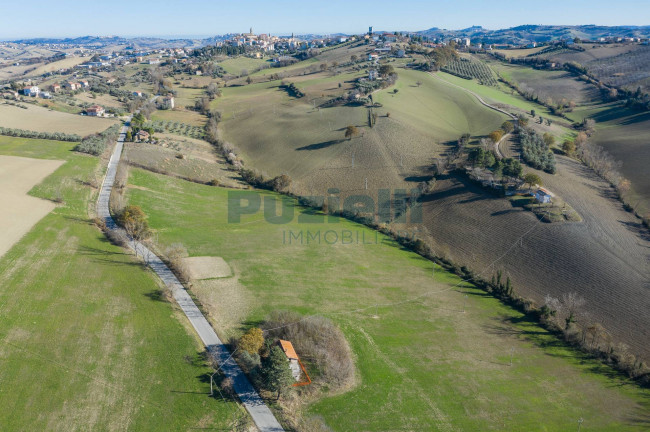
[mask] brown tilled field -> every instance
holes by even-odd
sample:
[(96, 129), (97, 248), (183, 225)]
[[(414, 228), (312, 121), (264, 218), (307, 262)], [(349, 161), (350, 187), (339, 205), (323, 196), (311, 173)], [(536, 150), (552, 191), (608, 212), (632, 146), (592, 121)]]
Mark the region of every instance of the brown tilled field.
[(28, 107), (25, 109), (15, 106), (6, 104), (0, 104), (0, 126), (10, 128), (14, 128), (42, 132), (60, 132), (70, 134), (76, 134), (83, 136), (103, 131), (119, 121), (113, 118), (105, 118), (91, 117), (65, 113), (29, 104), (23, 104)]
[(507, 201), (487, 194), (480, 188), (463, 179), (451, 176), (439, 181), (435, 191), (423, 204), (424, 219), (437, 253), (448, 256), (458, 263), (467, 265), (488, 280), (497, 269), (503, 269), (512, 279), (517, 293), (541, 304), (546, 293), (558, 297), (564, 293), (575, 291), (585, 298), (586, 319), (601, 323), (618, 340), (622, 341), (649, 359), (650, 317), (647, 312), (650, 306), (647, 290), (649, 286), (649, 257), (650, 239), (641, 237), (639, 222), (622, 209), (620, 203), (613, 198), (613, 189), (580, 164), (567, 158), (559, 157), (558, 172), (555, 176), (539, 173), (548, 187), (562, 196), (583, 218), (585, 222), (558, 224), (539, 223), (532, 213), (511, 206)]
[(10, 156), (0, 156), (0, 200), (2, 204), (0, 211), (0, 257), (5, 253), (26, 233), (44, 216), (55, 208), (55, 203), (27, 195), (30, 189), (59, 167), (64, 161), (35, 159)]

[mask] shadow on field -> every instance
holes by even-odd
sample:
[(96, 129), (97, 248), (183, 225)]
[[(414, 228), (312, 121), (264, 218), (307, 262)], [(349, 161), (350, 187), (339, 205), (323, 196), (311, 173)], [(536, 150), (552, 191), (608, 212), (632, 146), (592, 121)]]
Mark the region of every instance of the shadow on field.
[(634, 425), (641, 426), (645, 427), (646, 429), (650, 429), (650, 395), (644, 394), (645, 400), (641, 401), (633, 414), (626, 419)]
[[(77, 250), (80, 254), (94, 257), (93, 260), (98, 263), (104, 263), (118, 266), (132, 266), (141, 267), (146, 264), (134, 260), (119, 258), (130, 254), (123, 252), (110, 251), (86, 246), (82, 246)], [(107, 238), (102, 240), (108, 242)]]
[(325, 148), (344, 142), (345, 140), (341, 139), (337, 139), (335, 140), (331, 140), (313, 144), (297, 148), (296, 150), (298, 151), (311, 150), (317, 150)]

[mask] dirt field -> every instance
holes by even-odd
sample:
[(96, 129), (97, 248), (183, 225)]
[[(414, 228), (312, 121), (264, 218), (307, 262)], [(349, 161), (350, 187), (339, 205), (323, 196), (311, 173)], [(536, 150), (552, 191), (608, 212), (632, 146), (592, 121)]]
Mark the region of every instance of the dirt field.
[(52, 202), (27, 195), (30, 189), (37, 184), (59, 167), (64, 161), (35, 159), (0, 155), (0, 199), (2, 205), (0, 209), (0, 257), (6, 252), (45, 215), (57, 206)]
[(86, 61), (89, 61), (89, 58), (85, 57), (67, 57), (67, 58), (40, 66), (26, 75), (31, 76), (36, 76), (44, 74), (48, 72), (52, 72), (56, 71), (60, 69), (66, 69), (71, 68)]
[(64, 113), (29, 104), (24, 104), (29, 108), (23, 109), (12, 105), (0, 104), (0, 126), (42, 132), (61, 132), (71, 134), (76, 134), (83, 136), (102, 131), (114, 124), (119, 121), (115, 119), (91, 117)]
[(639, 223), (629, 214), (622, 210), (620, 203), (612, 198), (613, 190), (583, 166), (567, 158), (558, 157), (558, 173), (554, 176), (539, 172), (548, 187), (563, 197), (585, 220), (580, 223), (552, 224), (538, 223), (535, 217), (529, 212), (514, 208), (505, 200), (485, 194), (483, 190), (459, 178), (451, 177), (439, 181), (435, 191), (423, 205), (424, 218), (436, 251), (472, 268), (488, 279), (498, 269), (503, 269), (512, 279), (516, 290), (520, 295), (531, 298), (540, 304), (547, 293), (556, 296), (576, 290), (587, 301), (585, 308), (587, 319), (602, 323), (613, 336), (649, 358), (650, 317), (647, 313), (650, 303), (647, 293), (649, 277), (648, 252), (650, 241), (639, 236)]
[(231, 276), (232, 273), (230, 268), (226, 261), (222, 257), (200, 256), (198, 257), (188, 257), (183, 259), (184, 263), (188, 266), (191, 279), (198, 280), (221, 278)]

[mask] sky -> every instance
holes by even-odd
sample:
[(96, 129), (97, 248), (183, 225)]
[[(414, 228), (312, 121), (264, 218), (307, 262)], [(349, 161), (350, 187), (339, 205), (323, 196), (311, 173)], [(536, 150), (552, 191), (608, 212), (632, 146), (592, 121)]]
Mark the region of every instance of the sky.
[(650, 0), (552, 0), (525, 2), (518, 0), (373, 0), (323, 0), (318, 2), (287, 0), (206, 0), (169, 1), (165, 0), (113, 0), (105, 2), (84, 2), (64, 0), (31, 0), (27, 3), (11, 0), (0, 0), (0, 39), (43, 37), (107, 36), (112, 35), (126, 36), (203, 37), (221, 34), (247, 32), (251, 26), (255, 33), (268, 33), (276, 35), (295, 34), (364, 33), (371, 24), (378, 31), (414, 31), (432, 28), (459, 29), (477, 25), (490, 29), (506, 28), (524, 24), (545, 24), (650, 25)]

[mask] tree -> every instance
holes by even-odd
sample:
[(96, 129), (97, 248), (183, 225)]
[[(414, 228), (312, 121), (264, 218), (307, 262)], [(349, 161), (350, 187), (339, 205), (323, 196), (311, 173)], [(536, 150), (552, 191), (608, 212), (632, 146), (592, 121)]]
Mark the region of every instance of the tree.
[(326, 71), (328, 67), (326, 63), (321, 63), (319, 67), (321, 71)]
[(392, 65), (390, 65), (384, 64), (379, 67), (379, 74), (383, 77), (390, 75), (394, 73), (394, 69)]
[(533, 109), (531, 109), (530, 114), (533, 118), (536, 116), (536, 111)]
[(130, 142), (133, 141), (133, 138), (131, 130), (128, 130), (126, 134), (125, 140)]
[(357, 128), (355, 126), (351, 125), (350, 125), (346, 127), (345, 132), (345, 139), (346, 137), (349, 141), (350, 140), (359, 133)]
[(528, 184), (530, 190), (535, 185), (542, 186), (542, 181), (540, 177), (537, 174), (533, 173), (529, 173), (525, 174), (523, 179), (525, 184)]
[(543, 140), (546, 144), (548, 147), (552, 147), (552, 146), (555, 142), (555, 137), (552, 135), (548, 133), (544, 133), (543, 136)]
[(294, 383), (294, 379), (285, 354), (279, 346), (274, 346), (270, 351), (269, 355), (265, 360), (263, 370), (267, 386), (269, 391), (277, 392), (277, 399), (279, 399), (283, 391), (287, 389), (290, 385)]
[(576, 148), (574, 141), (568, 140), (568, 139), (564, 141), (562, 145), (562, 149), (567, 155), (571, 155), (575, 152)]
[(356, 55), (351, 55), (350, 59), (352, 63), (355, 63), (357, 60), (358, 59)]
[(258, 354), (264, 343), (264, 338), (263, 333), (261, 329), (257, 327), (253, 327), (241, 336), (238, 343), (238, 347), (242, 350), (247, 352), (250, 354)]
[(251, 84), (252, 83), (252, 79), (249, 75), (246, 80), (247, 84)]
[(422, 83), (421, 81), (417, 81), (416, 84), (417, 87), (419, 87), (423, 84)]
[(498, 143), (501, 139), (503, 136), (503, 131), (499, 130), (495, 130), (489, 134), (489, 138), (495, 143)]
[(514, 128), (514, 127), (511, 122), (507, 121), (506, 121), (501, 125), (501, 129), (507, 134), (511, 132)]
[(528, 123), (528, 118), (522, 115), (521, 114), (518, 118), (518, 122), (520, 126), (526, 126)]
[[(137, 242), (141, 242), (150, 237), (151, 233), (146, 218), (146, 216), (142, 209), (138, 206), (132, 205), (127, 205), (120, 213), (117, 217), (117, 221), (124, 229), (130, 238)], [(138, 251), (137, 244), (135, 248), (136, 256)]]
[(276, 177), (272, 180), (272, 186), (275, 191), (282, 191), (289, 187), (291, 184), (291, 179), (288, 175), (284, 174), (281, 175)]

